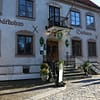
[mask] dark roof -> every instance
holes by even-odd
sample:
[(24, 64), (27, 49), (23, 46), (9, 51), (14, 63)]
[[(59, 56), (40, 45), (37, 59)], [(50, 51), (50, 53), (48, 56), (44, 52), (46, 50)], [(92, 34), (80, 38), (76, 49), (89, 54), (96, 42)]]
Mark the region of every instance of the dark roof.
[(72, 1), (78, 2), (83, 4), (88, 5), (95, 8), (99, 8), (100, 10), (100, 7), (96, 5), (96, 4), (89, 0), (74, 0)]

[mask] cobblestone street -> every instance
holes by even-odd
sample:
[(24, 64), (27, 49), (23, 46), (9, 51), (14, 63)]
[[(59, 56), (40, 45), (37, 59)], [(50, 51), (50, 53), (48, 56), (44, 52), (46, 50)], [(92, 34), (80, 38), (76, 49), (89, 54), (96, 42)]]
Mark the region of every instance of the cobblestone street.
[[(100, 100), (100, 76), (93, 76), (95, 77), (78, 80), (68, 81), (66, 83), (66, 89), (57, 93), (51, 95), (47, 97), (45, 97), (41, 99), (38, 100)], [(31, 98), (31, 100), (36, 100), (36, 97), (35, 99), (33, 98), (35, 97)], [(44, 94), (45, 96), (45, 93)]]
[(50, 83), (46, 84), (40, 82), (42, 81), (36, 80), (36, 82), (32, 80), (13, 81), (3, 82), (0, 83), (0, 100), (100, 100), (100, 75), (95, 75), (97, 76), (92, 76), (92, 78), (87, 78), (83, 79), (73, 80), (66, 81), (66, 86), (64, 87), (58, 87), (58, 88), (54, 86), (54, 83)]

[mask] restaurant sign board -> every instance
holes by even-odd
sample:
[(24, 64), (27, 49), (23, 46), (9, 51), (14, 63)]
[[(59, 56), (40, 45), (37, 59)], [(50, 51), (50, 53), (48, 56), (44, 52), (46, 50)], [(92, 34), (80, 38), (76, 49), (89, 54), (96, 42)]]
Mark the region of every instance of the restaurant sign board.
[(4, 19), (0, 18), (0, 24), (4, 24), (11, 25), (20, 26), (24, 26), (24, 23), (16, 21), (17, 20), (14, 20), (3, 18)]

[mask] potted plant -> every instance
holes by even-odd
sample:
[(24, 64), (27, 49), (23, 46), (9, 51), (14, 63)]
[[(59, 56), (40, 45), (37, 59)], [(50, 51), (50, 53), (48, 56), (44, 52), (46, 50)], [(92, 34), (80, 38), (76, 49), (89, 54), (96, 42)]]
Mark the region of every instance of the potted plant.
[(85, 75), (88, 75), (89, 71), (90, 65), (89, 61), (85, 61), (83, 65), (83, 69), (85, 73)]
[(49, 78), (49, 65), (47, 63), (43, 63), (42, 65), (41, 63), (41, 67), (40, 72), (41, 78), (43, 81), (47, 81)]

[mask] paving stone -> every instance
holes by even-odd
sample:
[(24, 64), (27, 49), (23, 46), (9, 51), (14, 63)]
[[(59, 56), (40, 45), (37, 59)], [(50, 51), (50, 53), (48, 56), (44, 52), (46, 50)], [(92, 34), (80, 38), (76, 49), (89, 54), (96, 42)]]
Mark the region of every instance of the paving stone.
[(44, 98), (40, 99), (43, 100), (100, 100), (100, 83), (99, 85), (100, 80), (100, 76), (98, 77), (99, 76), (95, 77), (97, 76), (90, 78), (86, 79), (82, 79), (76, 80), (67, 81), (66, 85), (66, 89), (63, 91), (57, 94), (55, 93), (56, 94), (49, 96), (51, 97), (46, 97), (46, 99)]

